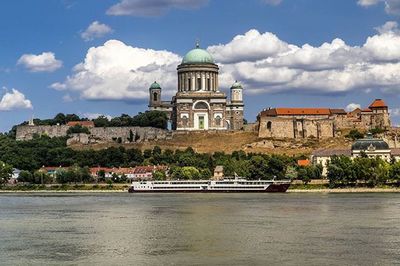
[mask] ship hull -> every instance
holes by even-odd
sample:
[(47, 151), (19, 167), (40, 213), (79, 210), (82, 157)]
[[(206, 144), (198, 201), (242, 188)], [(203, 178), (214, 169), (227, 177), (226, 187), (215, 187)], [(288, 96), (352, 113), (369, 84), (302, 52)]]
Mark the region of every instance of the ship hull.
[(146, 190), (144, 189), (136, 190), (131, 187), (128, 190), (129, 193), (281, 193), (286, 192), (290, 185), (290, 183), (285, 183), (283, 184), (272, 184), (268, 186), (265, 190), (259, 189), (250, 190), (248, 189), (192, 189), (150, 189)]

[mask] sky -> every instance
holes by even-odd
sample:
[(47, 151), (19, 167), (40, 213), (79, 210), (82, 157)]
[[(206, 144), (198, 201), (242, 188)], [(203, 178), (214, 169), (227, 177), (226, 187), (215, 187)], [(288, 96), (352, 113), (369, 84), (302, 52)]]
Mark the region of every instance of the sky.
[(94, 118), (99, 115), (118, 116), (123, 113), (133, 115), (147, 110), (149, 87), (154, 80), (162, 85), (163, 100), (169, 100), (177, 89), (177, 79), (176, 68), (185, 54), (195, 46), (196, 40), (200, 40), (200, 46), (210, 52), (220, 68), (220, 90), (227, 92), (236, 79), (244, 86), (245, 118), (249, 121), (255, 121), (258, 113), (265, 107), (321, 107), (350, 109), (360, 106), (365, 109), (375, 98), (383, 98), (390, 108), (393, 125), (400, 125), (400, 20), (400, 0), (213, 0), (2, 0), (0, 11), (0, 132), (7, 132), (12, 126), (32, 118), (53, 118), (58, 112), (75, 113), (82, 117)]

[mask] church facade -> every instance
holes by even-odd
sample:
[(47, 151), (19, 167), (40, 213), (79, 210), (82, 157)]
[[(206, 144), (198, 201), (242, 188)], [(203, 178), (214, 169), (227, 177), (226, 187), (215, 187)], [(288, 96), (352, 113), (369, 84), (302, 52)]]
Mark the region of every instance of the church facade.
[(230, 100), (228, 100), (226, 94), (219, 90), (218, 76), (219, 72), (219, 67), (214, 62), (213, 58), (206, 50), (200, 49), (198, 43), (195, 49), (188, 52), (183, 59), (181, 64), (177, 68), (178, 81), (177, 88), (177, 93), (172, 97), (171, 101), (161, 101), (162, 90), (161, 86), (155, 81), (149, 88), (149, 110), (157, 110), (167, 112), (171, 120), (173, 130), (241, 130), (243, 127), (243, 114), (244, 110), (243, 95), (243, 90), (242, 86), (239, 82), (235, 82), (230, 89)]

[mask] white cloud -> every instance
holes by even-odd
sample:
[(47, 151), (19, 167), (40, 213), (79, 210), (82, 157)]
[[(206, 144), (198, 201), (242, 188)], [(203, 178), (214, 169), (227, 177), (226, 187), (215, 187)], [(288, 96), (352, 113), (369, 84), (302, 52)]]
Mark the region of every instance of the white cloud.
[(400, 108), (392, 108), (394, 109), (389, 109), (389, 113), (391, 117), (399, 117), (400, 115)]
[(26, 99), (24, 94), (15, 89), (12, 89), (12, 92), (7, 92), (5, 93), (0, 101), (0, 111), (10, 111), (16, 109), (33, 109), (33, 107), (30, 100)]
[[(208, 49), (222, 65), (221, 84), (227, 88), (234, 79), (241, 80), (249, 93), (294, 91), (295, 92), (309, 92), (322, 94), (331, 93), (344, 93), (348, 91), (359, 89), (366, 91), (372, 89), (392, 90), (396, 91), (400, 86), (400, 36), (395, 25), (391, 25), (390, 31), (369, 37), (362, 46), (349, 46), (339, 38), (316, 47), (306, 44), (300, 47), (281, 40), (271, 33), (259, 33), (254, 29), (243, 35), (239, 35), (226, 44), (221, 44), (217, 46), (212, 46)], [(279, 47), (274, 50), (270, 47)]]
[(398, 24), (396, 21), (388, 21), (383, 25), (375, 28), (380, 34), (391, 33), (399, 33)]
[(281, 0), (263, 0), (263, 2), (270, 5), (274, 5), (274, 6), (278, 5), (283, 1)]
[(114, 15), (119, 16), (123, 15), (136, 16), (158, 16), (162, 15), (166, 13), (171, 9), (175, 8), (184, 9), (193, 9), (198, 8), (206, 4), (209, 0), (120, 0), (120, 2), (110, 7), (107, 11), (107, 15)]
[(73, 99), (71, 95), (69, 94), (65, 94), (62, 98), (64, 102), (73, 102)]
[[(340, 39), (335, 39), (317, 46), (306, 44), (299, 46), (285, 42), (272, 33), (261, 33), (253, 29), (242, 35), (235, 36), (230, 42), (209, 47), (208, 51), (213, 55), (220, 67), (220, 75), (219, 79), (221, 89), (228, 89), (234, 80), (240, 80), (244, 86), (246, 93), (279, 93), (284, 92), (322, 94), (335, 94), (358, 90), (363, 93), (372, 92), (379, 89), (387, 93), (397, 93), (400, 89), (400, 34), (395, 25), (390, 25), (383, 31), (367, 38), (364, 44), (360, 46), (350, 46)], [(163, 88), (163, 95), (171, 95), (176, 92), (177, 77), (176, 67), (182, 59), (179, 55), (166, 51), (159, 51), (129, 46), (117, 40), (110, 40), (103, 45), (89, 49), (84, 60), (74, 68), (73, 73), (63, 83), (53, 83), (52, 88), (60, 90), (66, 90), (76, 92), (84, 99), (95, 100), (109, 100), (142, 101), (148, 99), (148, 88), (153, 81), (157, 80)]]
[(400, 15), (400, 0), (360, 0), (357, 2), (360, 6), (367, 7), (378, 4), (379, 3), (384, 3), (386, 13), (396, 15)]
[(287, 43), (280, 40), (275, 34), (268, 32), (261, 34), (257, 30), (253, 29), (242, 35), (237, 35), (232, 41), (227, 44), (221, 44), (209, 47), (208, 51), (212, 54), (216, 61), (223, 63), (230, 63), (246, 61), (256, 61), (280, 53), (288, 52), (290, 48)]
[(83, 116), (91, 120), (98, 118), (98, 117), (103, 116), (107, 118), (109, 120), (111, 120), (113, 117), (111, 115), (107, 115), (99, 113), (84, 113)]
[(162, 85), (164, 95), (171, 95), (176, 86), (176, 66), (180, 63), (181, 59), (178, 55), (167, 51), (158, 51), (150, 49), (146, 49), (129, 46), (120, 41), (114, 40), (109, 40), (104, 45), (97, 47), (93, 47), (88, 50), (86, 57), (83, 62), (74, 67), (74, 73), (66, 78), (64, 83), (55, 83), (50, 86), (55, 89), (66, 89), (80, 93), (80, 98), (94, 100), (123, 100), (127, 101), (140, 100), (148, 99), (148, 87), (156, 80)]
[(96, 38), (100, 38), (103, 37), (108, 34), (113, 32), (112, 28), (109, 26), (105, 24), (103, 24), (97, 21), (95, 21), (91, 23), (85, 31), (81, 33), (81, 38), (86, 41), (90, 41)]
[(17, 63), (18, 65), (22, 65), (27, 69), (32, 72), (52, 72), (62, 67), (62, 61), (58, 60), (55, 58), (55, 54), (51, 52), (45, 52), (43, 53), (38, 55), (30, 54), (25, 54), (20, 57)]
[(359, 0), (357, 3), (362, 6), (366, 6), (365, 7), (369, 6), (374, 5), (380, 2), (382, 0)]
[(361, 105), (356, 103), (351, 103), (347, 105), (345, 109), (347, 112), (350, 112), (358, 108), (362, 109), (361, 108)]
[(61, 91), (66, 89), (66, 85), (62, 83), (58, 82), (51, 84), (49, 87), (54, 89), (57, 90)]

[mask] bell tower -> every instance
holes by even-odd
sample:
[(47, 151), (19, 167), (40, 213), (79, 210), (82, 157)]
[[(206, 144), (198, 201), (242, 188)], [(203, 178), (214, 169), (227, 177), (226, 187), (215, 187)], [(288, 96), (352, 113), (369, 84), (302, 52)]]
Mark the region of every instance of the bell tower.
[(149, 91), (149, 105), (150, 109), (156, 109), (161, 106), (161, 87), (156, 81), (150, 86)]

